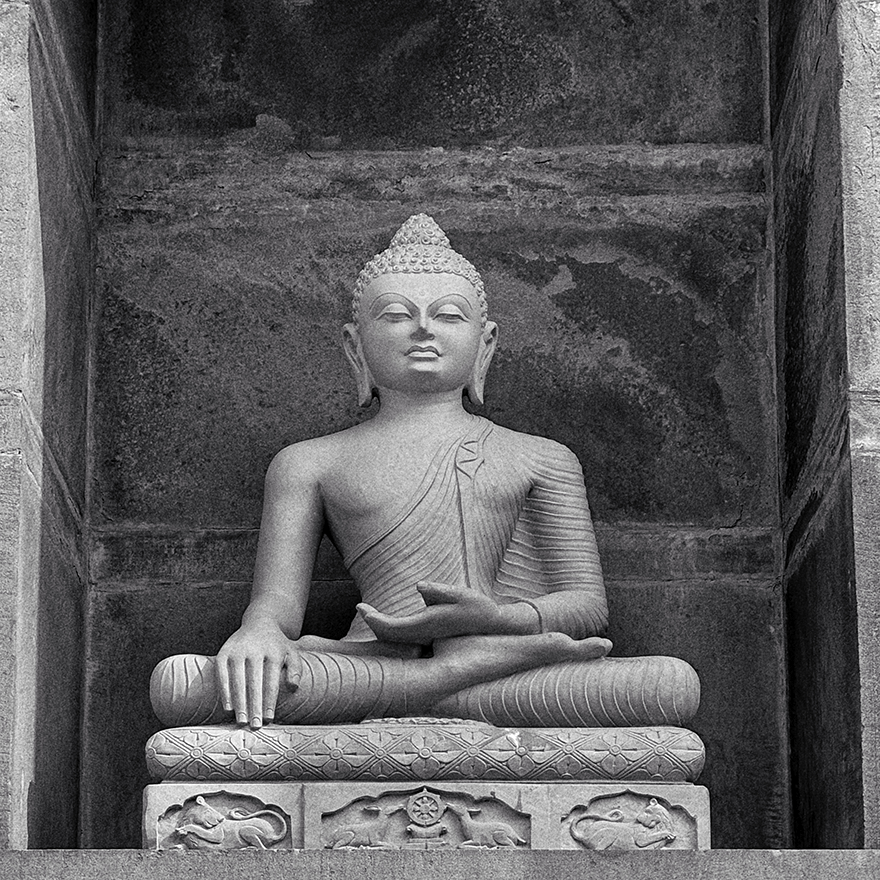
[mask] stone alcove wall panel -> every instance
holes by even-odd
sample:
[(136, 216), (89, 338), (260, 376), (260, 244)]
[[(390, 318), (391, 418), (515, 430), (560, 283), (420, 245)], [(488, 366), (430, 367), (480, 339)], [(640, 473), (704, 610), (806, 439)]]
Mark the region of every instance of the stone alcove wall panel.
[[(482, 269), (502, 339), (488, 389), (487, 415), (515, 429), (550, 435), (572, 447), (588, 470), (594, 512), (599, 520), (689, 522), (704, 525), (767, 525), (773, 510), (767, 331), (763, 286), (763, 201), (746, 194), (666, 194), (607, 199), (540, 167), (552, 154), (492, 155), (507, 185), (471, 191), (486, 169), (461, 169), (433, 153), (352, 159), (326, 154), (316, 163), (296, 155), (254, 162), (248, 149), (219, 142), (176, 174), (169, 169), (168, 142), (150, 152), (128, 153), (113, 164), (102, 211), (100, 318), (96, 351), (96, 523), (133, 521), (238, 527), (258, 523), (264, 469), (275, 451), (288, 443), (344, 427), (359, 418), (338, 336), (348, 313), (352, 281), (366, 257), (384, 247), (403, 217), (420, 207), (434, 211), (457, 245)], [(704, 158), (698, 153), (677, 163), (692, 166)], [(384, 174), (389, 192), (379, 192)]]
[[(153, 663), (167, 654), (190, 650), (213, 653), (236, 623), (247, 598), (265, 467), (284, 444), (344, 427), (360, 417), (338, 341), (356, 271), (414, 210), (431, 211), (483, 272), (503, 342), (488, 388), (487, 414), (510, 427), (547, 434), (571, 445), (583, 459), (615, 612), (614, 637), (620, 653), (676, 653), (705, 671), (708, 697), (697, 728), (726, 755), (728, 730), (742, 731), (736, 766), (754, 766), (754, 749), (762, 755), (761, 771), (743, 779), (718, 769), (713, 784), (722, 806), (716, 844), (770, 846), (783, 843), (783, 734), (780, 722), (780, 608), (775, 594), (773, 418), (760, 152), (749, 149), (624, 147), (569, 150), (322, 154), (267, 151), (254, 134), (211, 140), (149, 138), (129, 141), (104, 163), (95, 388), (94, 495), (84, 826), (88, 846), (138, 845), (135, 805), (145, 778), (141, 744), (158, 726), (148, 709), (145, 686)], [(328, 634), (351, 614), (352, 588), (332, 551), (320, 558), (308, 626)], [(123, 707), (115, 696), (121, 687), (132, 695)], [(755, 682), (748, 701), (740, 678)]]

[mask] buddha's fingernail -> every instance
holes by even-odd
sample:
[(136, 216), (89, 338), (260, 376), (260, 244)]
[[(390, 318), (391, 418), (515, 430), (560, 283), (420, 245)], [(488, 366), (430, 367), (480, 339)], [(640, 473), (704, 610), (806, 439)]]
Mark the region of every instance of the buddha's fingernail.
[(231, 701), (225, 701), (223, 704), (223, 708), (225, 712), (230, 712), (233, 710), (233, 706)]
[(262, 727), (262, 719), (258, 717), (254, 717), (251, 721), (251, 727), (255, 729)]
[(241, 712), (236, 715), (237, 723), (242, 724), (246, 724), (248, 720), (246, 713)]

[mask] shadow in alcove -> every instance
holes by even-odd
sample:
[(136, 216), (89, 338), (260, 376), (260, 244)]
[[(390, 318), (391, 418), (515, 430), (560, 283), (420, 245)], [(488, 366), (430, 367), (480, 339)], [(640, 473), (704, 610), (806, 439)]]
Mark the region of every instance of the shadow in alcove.
[[(18, 623), (33, 654), (19, 658), (21, 682), (19, 693), (29, 695), (16, 706), (16, 749), (20, 748), (27, 789), (27, 843), (30, 848), (77, 847), (79, 826), (82, 686), (84, 662), (86, 572), (85, 549), (87, 381), (88, 369), (88, 306), (94, 271), (94, 230), (93, 179), (97, 3), (84, 0), (52, 11), (43, 3), (32, 3), (29, 54), (39, 208), (45, 322), (42, 337), (33, 339), (33, 364), (43, 375), (30, 377), (25, 434), (32, 481), (26, 480), (31, 504), (24, 507), (25, 540), (32, 554), (34, 575), (21, 599)], [(38, 336), (42, 317), (38, 302), (33, 317), (34, 333)]]

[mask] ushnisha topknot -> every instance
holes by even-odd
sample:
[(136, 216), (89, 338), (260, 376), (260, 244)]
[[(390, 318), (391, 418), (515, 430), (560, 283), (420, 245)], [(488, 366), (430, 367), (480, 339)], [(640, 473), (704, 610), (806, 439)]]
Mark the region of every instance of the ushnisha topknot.
[(371, 280), (388, 273), (403, 273), (444, 272), (458, 275), (470, 282), (475, 289), (480, 303), (481, 323), (485, 325), (487, 318), (487, 304), (483, 282), (474, 266), (452, 248), (446, 234), (430, 216), (420, 213), (408, 218), (395, 234), (388, 248), (370, 259), (358, 275), (352, 302), (352, 320), (357, 325), (362, 293)]

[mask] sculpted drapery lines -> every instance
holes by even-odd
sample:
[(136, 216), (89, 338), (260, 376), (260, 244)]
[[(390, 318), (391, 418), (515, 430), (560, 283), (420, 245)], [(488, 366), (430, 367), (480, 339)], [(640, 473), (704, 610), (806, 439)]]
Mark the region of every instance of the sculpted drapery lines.
[[(182, 654), (159, 663), (150, 686), (154, 707), (162, 722), (175, 725), (235, 720), (256, 728), (268, 721), (317, 724), (426, 713), (529, 726), (599, 726), (685, 723), (697, 709), (700, 683), (691, 667), (674, 657), (609, 658), (605, 590), (580, 464), (570, 451), (554, 441), (514, 432), (468, 413), (462, 404), (463, 393), (479, 401), (497, 341), (497, 327), (488, 318), (482, 279), (429, 216), (417, 215), (403, 224), (388, 249), (370, 261), (357, 279), (352, 322), (344, 326), (343, 341), (363, 404), (378, 396), (379, 412), (368, 421), (338, 433), (295, 444), (278, 453), (268, 471), (252, 598), (239, 630), (226, 641), (216, 658)], [(300, 635), (317, 545), (326, 531), (340, 551), (363, 597), (356, 618), (343, 640)]]

